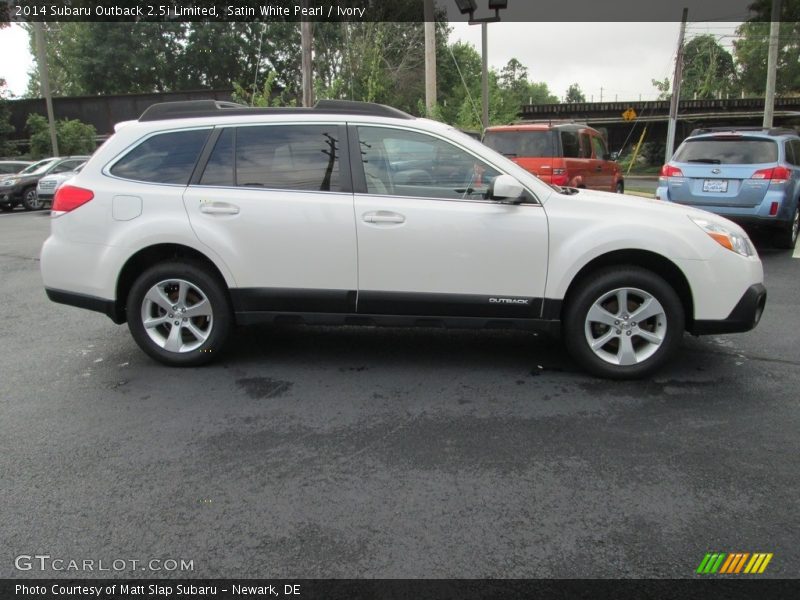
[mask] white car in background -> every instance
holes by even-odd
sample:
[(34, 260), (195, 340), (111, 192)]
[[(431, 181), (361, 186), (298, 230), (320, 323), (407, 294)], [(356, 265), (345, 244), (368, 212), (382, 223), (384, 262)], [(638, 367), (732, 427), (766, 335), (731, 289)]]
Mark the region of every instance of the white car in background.
[(86, 163), (85, 161), (73, 170), (54, 174), (46, 176), (39, 180), (37, 187), (37, 194), (40, 202), (44, 204), (51, 204), (56, 191), (62, 184), (78, 174)]
[(50, 234), (41, 251), (41, 273), (50, 300), (106, 313), (115, 323), (127, 322), (132, 336), (146, 354), (170, 366), (205, 364), (220, 354), (235, 325), (262, 322), (539, 329), (560, 331), (573, 358), (593, 375), (623, 379), (651, 375), (678, 351), (684, 332), (711, 334), (747, 331), (759, 322), (766, 300), (761, 261), (743, 229), (724, 218), (685, 206), (609, 193), (550, 186), (488, 147), (449, 126), (379, 105), (344, 101), (321, 101), (313, 108), (251, 108), (211, 101), (154, 104), (137, 121), (123, 123), (77, 175), (55, 193)]

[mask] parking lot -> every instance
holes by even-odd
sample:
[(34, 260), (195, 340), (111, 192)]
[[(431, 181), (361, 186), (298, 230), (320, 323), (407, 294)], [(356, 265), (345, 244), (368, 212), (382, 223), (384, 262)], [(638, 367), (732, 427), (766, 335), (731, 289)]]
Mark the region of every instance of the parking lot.
[[(15, 570), (14, 556), (41, 553), (68, 559), (192, 559), (191, 577), (678, 577), (691, 577), (706, 552), (769, 552), (775, 555), (763, 576), (797, 577), (800, 554), (797, 541), (800, 458), (800, 259), (760, 245), (769, 297), (761, 325), (748, 334), (685, 339), (681, 357), (651, 381), (618, 383), (594, 379), (578, 371), (557, 342), (520, 332), (255, 327), (238, 331), (224, 360), (206, 368), (177, 370), (159, 366), (140, 352), (126, 330), (101, 315), (48, 302), (38, 273), (38, 253), (50, 225), (46, 214), (16, 212), (0, 215), (0, 296), (3, 305), (0, 443), (0, 536), (5, 548), (0, 577), (43, 576), (42, 572)], [(124, 572), (125, 576), (161, 576), (150, 572)], [(71, 571), (57, 576), (89, 576)]]

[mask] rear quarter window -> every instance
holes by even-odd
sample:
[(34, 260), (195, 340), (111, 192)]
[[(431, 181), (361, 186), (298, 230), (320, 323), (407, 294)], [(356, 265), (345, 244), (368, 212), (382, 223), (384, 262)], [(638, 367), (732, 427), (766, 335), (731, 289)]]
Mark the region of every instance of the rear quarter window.
[(714, 164), (759, 164), (776, 162), (778, 158), (778, 144), (773, 140), (758, 138), (745, 138), (732, 138), (686, 140), (674, 157), (674, 162), (692, 162)]
[(151, 136), (132, 149), (110, 169), (110, 174), (121, 178), (145, 182), (183, 185), (187, 185), (211, 129), (170, 132)]

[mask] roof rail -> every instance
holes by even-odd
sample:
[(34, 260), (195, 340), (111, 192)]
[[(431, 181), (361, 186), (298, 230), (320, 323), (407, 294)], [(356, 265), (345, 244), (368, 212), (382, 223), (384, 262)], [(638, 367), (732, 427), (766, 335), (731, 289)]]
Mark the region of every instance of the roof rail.
[(730, 127), (705, 127), (693, 129), (689, 136), (690, 137), (698, 135), (710, 133), (725, 133), (748, 132), (763, 132), (772, 135), (797, 134), (796, 130), (785, 127), (777, 127), (769, 128), (754, 126), (750, 126), (738, 127), (732, 126)]
[(299, 107), (250, 107), (232, 102), (212, 100), (194, 100), (160, 103), (154, 104), (147, 108), (138, 119), (140, 122), (199, 117), (250, 115), (293, 113), (347, 114), (369, 116), (376, 116), (405, 119), (414, 119), (415, 117), (398, 109), (381, 104), (342, 100), (320, 100), (313, 108)]

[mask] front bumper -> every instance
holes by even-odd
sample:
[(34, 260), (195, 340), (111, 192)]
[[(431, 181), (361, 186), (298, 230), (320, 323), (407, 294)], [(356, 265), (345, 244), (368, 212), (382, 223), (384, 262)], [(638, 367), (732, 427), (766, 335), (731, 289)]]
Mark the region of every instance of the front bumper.
[(765, 286), (761, 284), (754, 284), (747, 289), (727, 318), (718, 320), (695, 320), (689, 331), (695, 335), (702, 335), (746, 332), (753, 329), (759, 322), (764, 310), (767, 294)]
[(4, 187), (0, 186), (0, 204), (14, 203), (19, 201), (21, 197), (21, 193), (22, 189), (20, 186), (12, 186)]

